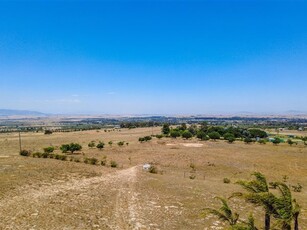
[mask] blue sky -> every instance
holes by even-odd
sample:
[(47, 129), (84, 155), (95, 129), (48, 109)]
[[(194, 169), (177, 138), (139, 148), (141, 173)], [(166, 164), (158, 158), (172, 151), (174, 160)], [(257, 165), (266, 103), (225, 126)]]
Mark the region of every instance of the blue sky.
[(114, 114), (201, 114), (234, 113), (245, 111), (260, 113), (280, 113), (290, 110), (307, 111), (307, 1), (258, 1), (254, 0), (228, 1), (77, 1), (27, 1), (0, 1), (0, 108), (36, 110), (49, 113), (91, 113)]

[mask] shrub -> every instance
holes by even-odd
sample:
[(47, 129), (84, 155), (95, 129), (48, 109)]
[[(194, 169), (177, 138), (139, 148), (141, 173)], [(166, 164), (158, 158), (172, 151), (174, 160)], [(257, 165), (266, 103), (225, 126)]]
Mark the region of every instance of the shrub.
[(67, 160), (67, 156), (65, 155), (56, 154), (55, 157), (55, 159), (65, 161)]
[(43, 148), (45, 154), (46, 153), (50, 153), (54, 152), (55, 148), (52, 146), (48, 146), (50, 147)]
[(192, 174), (188, 177), (192, 180), (194, 180), (196, 178), (196, 174)]
[(190, 163), (189, 167), (190, 167), (192, 172), (195, 172), (196, 171), (196, 167), (194, 163)]
[(144, 139), (145, 141), (149, 141), (153, 139), (152, 138), (151, 136), (145, 136)]
[(68, 144), (65, 144), (61, 145), (60, 149), (62, 152), (63, 153), (67, 153), (69, 151), (70, 147), (70, 145)]
[(44, 153), (43, 152), (41, 156), (44, 158), (48, 158), (49, 157), (49, 153), (45, 152)]
[(296, 186), (292, 186), (294, 192), (301, 192), (303, 187), (302, 188), (301, 184), (298, 183)]
[(293, 144), (298, 144), (291, 139), (288, 139), (287, 142), (291, 147)]
[(257, 142), (260, 144), (266, 144), (266, 140), (265, 139), (261, 139)]
[(46, 135), (51, 135), (53, 132), (50, 130), (45, 130), (44, 133)]
[(88, 147), (90, 148), (94, 148), (95, 146), (95, 141), (90, 141), (92, 142), (88, 143)]
[(111, 147), (113, 143), (114, 142), (110, 141), (108, 143)]
[(42, 157), (42, 153), (40, 152), (36, 152), (32, 154), (32, 157), (35, 158), (41, 158)]
[(121, 146), (120, 147), (124, 145), (125, 142), (123, 141), (121, 141), (117, 143), (119, 145), (117, 146)]
[(231, 182), (229, 178), (224, 178), (223, 181), (224, 183), (229, 184)]
[(30, 156), (31, 154), (31, 152), (27, 150), (21, 150), (20, 153), (21, 156)]
[(97, 159), (93, 157), (91, 158), (86, 158), (84, 159), (84, 163), (88, 164), (95, 165), (98, 163), (98, 159)]
[(253, 140), (251, 138), (247, 137), (245, 139), (244, 137), (244, 142), (247, 144), (249, 144), (253, 142)]
[(51, 153), (47, 155), (49, 156), (48, 157), (51, 159), (55, 158), (55, 154)]
[(117, 162), (112, 160), (110, 163), (110, 166), (113, 168), (117, 168), (118, 165)]
[(162, 134), (158, 134), (157, 136), (156, 134), (156, 138), (160, 139), (164, 137), (163, 136)]
[(105, 144), (102, 142), (100, 140), (96, 147), (100, 150), (102, 150), (103, 149)]
[(158, 172), (157, 168), (155, 166), (151, 165), (148, 171), (150, 173), (157, 174)]
[(139, 143), (140, 141), (141, 143), (145, 141), (145, 138), (144, 137), (140, 137), (139, 139)]

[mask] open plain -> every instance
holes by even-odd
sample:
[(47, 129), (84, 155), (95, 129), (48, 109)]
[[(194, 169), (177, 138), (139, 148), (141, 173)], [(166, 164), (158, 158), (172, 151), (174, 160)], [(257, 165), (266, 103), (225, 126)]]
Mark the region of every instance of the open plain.
[[(152, 128), (98, 130), (62, 133), (54, 133), (48, 136), (41, 133), (21, 133), (22, 147), (33, 152), (39, 151), (48, 146), (56, 146), (55, 152), (60, 154), (59, 145), (74, 142), (80, 143), (84, 149), (72, 155), (68, 154), (68, 161), (19, 156), (19, 144), (18, 133), (0, 134), (0, 229), (193, 229), (226, 229), (226, 225), (212, 216), (202, 217), (201, 212), (204, 207), (219, 207), (220, 203), (213, 198), (217, 196), (227, 197), (242, 189), (234, 183), (240, 179), (249, 179), (252, 172), (259, 171), (266, 175), (269, 181), (281, 181), (284, 175), (288, 176), (287, 183), (293, 185), (300, 183), (303, 187), (302, 192), (292, 193), (302, 207), (299, 220), (301, 229), (307, 229), (307, 148), (302, 144), (291, 146), (285, 143), (275, 146), (269, 142), (265, 145), (256, 144), (245, 144), (240, 141), (230, 144), (222, 140), (216, 141), (205, 141), (165, 138), (160, 139), (154, 138), (150, 141), (143, 143), (138, 142), (139, 137), (160, 133), (161, 128)], [(231, 199), (230, 204), (245, 219), (251, 211), (255, 214), (257, 227), (263, 228), (263, 210), (238, 199)], [(82, 160), (86, 157), (95, 157), (101, 161), (105, 155), (107, 160), (107, 166), (85, 164)], [(142, 170), (143, 163), (151, 163), (157, 167), (158, 173), (152, 174)], [(102, 141), (106, 144), (103, 150), (87, 147), (90, 141)], [(110, 168), (110, 160), (117, 162), (118, 168)], [(129, 145), (117, 146), (118, 141), (125, 141)], [(230, 178), (231, 184), (223, 183), (223, 178)], [(70, 158), (78, 159), (82, 162), (70, 161)], [(191, 172), (191, 164), (195, 166), (195, 170)], [(113, 145), (107, 145), (110, 140)]]

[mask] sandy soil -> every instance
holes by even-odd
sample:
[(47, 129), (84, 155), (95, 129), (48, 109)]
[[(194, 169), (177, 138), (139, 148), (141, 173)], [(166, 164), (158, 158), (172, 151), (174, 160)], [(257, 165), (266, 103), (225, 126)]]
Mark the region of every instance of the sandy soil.
[[(281, 180), (284, 174), (289, 177), (288, 184), (294, 185), (299, 183), (304, 187), (301, 193), (292, 193), (302, 207), (300, 218), (300, 229), (307, 229), (307, 166), (307, 148), (301, 144), (291, 147), (285, 143), (278, 146), (254, 144), (247, 145), (241, 142), (230, 144), (224, 141), (209, 141), (201, 142), (195, 139), (188, 140), (165, 138), (159, 140), (155, 138), (147, 143), (139, 143), (138, 138), (152, 133), (152, 129), (125, 129), (113, 132), (93, 131), (66, 133), (55, 133), (49, 136), (39, 133), (22, 134), (22, 143), (24, 148), (34, 151), (42, 151), (42, 148), (51, 145), (56, 146), (56, 153), (60, 153), (59, 145), (74, 141), (82, 144), (83, 150), (73, 156), (77, 158), (90, 157), (101, 158), (107, 156), (108, 163), (107, 167), (99, 165), (94, 166), (76, 162), (18, 156), (18, 136), (14, 134), (0, 134), (0, 229), (162, 229), (191, 229), (195, 230), (212, 229), (226, 229), (226, 225), (212, 216), (200, 217), (201, 209), (208, 206), (218, 208), (220, 204), (214, 197), (219, 196), (227, 197), (234, 192), (240, 191), (240, 187), (234, 183), (241, 179), (249, 179), (252, 171), (260, 171), (267, 176), (268, 181)], [(255, 214), (257, 226), (261, 228), (263, 221), (263, 210), (237, 200), (233, 200), (229, 203), (244, 219), (251, 211)], [(113, 146), (106, 145), (103, 150), (87, 148), (87, 143), (102, 140), (107, 144), (110, 140), (114, 142)], [(159, 171), (158, 175), (142, 171), (142, 163), (155, 163)], [(119, 169), (110, 168), (109, 163), (112, 159), (119, 163)], [(192, 162), (195, 166), (195, 179), (190, 180)], [(121, 147), (116, 145), (116, 141), (127, 141), (129, 145)], [(230, 178), (231, 184), (223, 184), (223, 178)], [(161, 129), (156, 127), (153, 133), (159, 133)]]
[[(83, 229), (87, 228), (106, 229), (146, 229), (144, 221), (140, 216), (142, 212), (141, 206), (138, 202), (136, 185), (137, 181), (137, 174), (141, 167), (135, 166), (124, 170), (113, 172), (103, 176), (88, 178), (80, 180), (60, 181), (38, 187), (34, 186), (27, 186), (19, 190), (15, 196), (9, 199), (2, 199), (0, 203), (0, 212), (1, 218), (0, 229)], [(112, 215), (105, 216), (104, 212), (112, 212)], [(65, 218), (65, 221), (58, 221)]]

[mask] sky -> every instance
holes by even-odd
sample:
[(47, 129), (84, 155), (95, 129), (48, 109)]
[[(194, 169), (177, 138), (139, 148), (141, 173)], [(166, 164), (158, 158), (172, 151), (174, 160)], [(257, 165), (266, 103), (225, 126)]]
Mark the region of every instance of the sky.
[(224, 114), (248, 112), (255, 113), (283, 113), (290, 110), (307, 111), (307, 1), (300, 0), (278, 1), (247, 0), (183, 1), (151, 1), (147, 0), (139, 1), (59, 1), (16, 1), (0, 0), (0, 109), (17, 109), (34, 110), (47, 113), (65, 114)]

